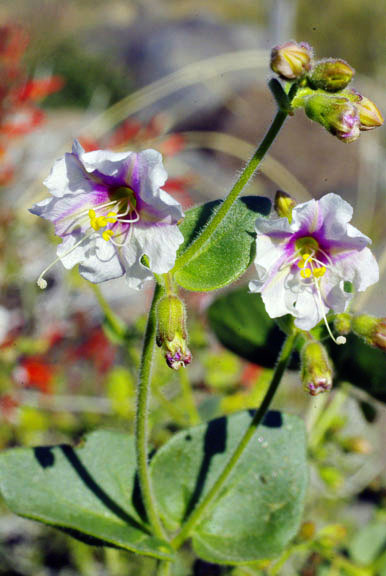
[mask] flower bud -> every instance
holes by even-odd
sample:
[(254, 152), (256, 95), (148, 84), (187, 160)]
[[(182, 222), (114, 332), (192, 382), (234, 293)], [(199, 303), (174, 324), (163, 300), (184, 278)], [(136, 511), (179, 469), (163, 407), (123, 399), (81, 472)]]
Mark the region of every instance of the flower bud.
[(335, 96), (331, 96), (326, 94), (316, 94), (306, 99), (305, 104), (305, 112), (310, 119), (319, 123), (340, 140), (347, 143), (355, 141), (360, 136), (360, 121), (358, 112), (355, 104), (351, 103), (348, 98)]
[(291, 224), (292, 218), (292, 210), (296, 205), (296, 201), (288, 194), (282, 191), (278, 190), (276, 193), (274, 201), (274, 208), (277, 213), (280, 217), (286, 217)]
[(360, 131), (366, 131), (382, 126), (384, 121), (381, 113), (375, 104), (369, 99), (361, 94), (353, 89), (345, 92), (345, 96), (356, 106), (359, 115), (360, 123)]
[(330, 390), (332, 386), (333, 372), (330, 360), (324, 346), (319, 342), (313, 341), (304, 345), (301, 354), (302, 365), (301, 370), (301, 375), (304, 388), (310, 395), (315, 396), (323, 392)]
[(311, 47), (305, 42), (298, 43), (294, 41), (290, 41), (274, 47), (271, 52), (271, 60), (270, 65), (272, 70), (285, 80), (294, 80), (303, 76), (311, 69), (312, 51)]
[(163, 350), (166, 361), (169, 367), (175, 370), (190, 364), (192, 357), (191, 353), (187, 345), (187, 335), (185, 327), (185, 308), (183, 303), (176, 295), (170, 295), (162, 298), (158, 304), (157, 311), (157, 317), (158, 321), (156, 342)]
[(381, 350), (386, 352), (386, 317), (382, 318), (379, 318), (363, 314), (353, 318), (352, 323), (352, 328), (355, 334), (363, 338), (366, 342), (368, 344)]
[(334, 319), (334, 327), (336, 331), (337, 331), (339, 335), (346, 335), (350, 333), (351, 331), (351, 323), (352, 315), (348, 313), (341, 313), (336, 315)]
[(330, 92), (336, 92), (345, 88), (350, 82), (355, 72), (353, 68), (348, 63), (341, 59), (332, 59), (318, 62), (308, 77), (309, 84), (315, 89), (321, 89)]

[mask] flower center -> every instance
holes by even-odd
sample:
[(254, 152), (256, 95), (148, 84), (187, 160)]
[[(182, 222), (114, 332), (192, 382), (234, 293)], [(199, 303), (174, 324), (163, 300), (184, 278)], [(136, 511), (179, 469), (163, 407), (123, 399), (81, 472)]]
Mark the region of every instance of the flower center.
[[(130, 188), (126, 187), (117, 188), (111, 195), (112, 201), (98, 205), (94, 205), (93, 208), (80, 212), (72, 222), (72, 226), (78, 220), (88, 216), (89, 220), (90, 230), (64, 254), (57, 258), (47, 267), (43, 271), (40, 275), (37, 281), (38, 286), (43, 290), (48, 286), (44, 276), (57, 262), (67, 256), (87, 240), (100, 231), (102, 237), (106, 242), (111, 241), (115, 246), (120, 247), (128, 244), (131, 240), (133, 229), (133, 224), (139, 221), (140, 217), (137, 208), (137, 203), (134, 191)], [(123, 229), (120, 225), (115, 231), (111, 227), (117, 224), (125, 224)], [(118, 237), (123, 237), (123, 241), (117, 241)]]
[(301, 256), (296, 265), (301, 269), (300, 274), (303, 279), (307, 279), (312, 277), (319, 278), (323, 276), (326, 271), (326, 267), (316, 256), (316, 255), (320, 249), (317, 241), (311, 237), (305, 237), (297, 240), (295, 244), (297, 254)]
[[(312, 237), (303, 237), (295, 241), (295, 256), (291, 261), (289, 265), (296, 264), (300, 271), (300, 275), (303, 280), (310, 280), (312, 285), (314, 285), (318, 298), (318, 305), (329, 335), (336, 344), (344, 344), (347, 340), (342, 336), (335, 338), (330, 329), (324, 310), (324, 306), (321, 292), (319, 284), (319, 280), (326, 274), (327, 267), (333, 270), (335, 274), (339, 274), (334, 268), (333, 263), (329, 255), (321, 248), (316, 240)], [(327, 262), (322, 262), (318, 257), (320, 253)]]
[[(102, 229), (102, 238), (107, 242), (111, 240), (116, 246), (122, 246), (128, 242), (131, 236), (131, 225), (139, 220), (139, 215), (136, 208), (137, 203), (134, 191), (130, 188), (126, 187), (120, 187), (111, 194), (113, 198), (111, 202), (100, 205), (88, 210), (88, 215), (91, 228), (97, 232)], [(125, 232), (118, 231), (118, 233), (111, 228), (115, 223), (129, 224)], [(112, 238), (124, 234), (125, 238), (123, 243), (118, 243)], [(113, 207), (117, 210), (115, 211), (110, 210), (106, 213), (107, 208)]]

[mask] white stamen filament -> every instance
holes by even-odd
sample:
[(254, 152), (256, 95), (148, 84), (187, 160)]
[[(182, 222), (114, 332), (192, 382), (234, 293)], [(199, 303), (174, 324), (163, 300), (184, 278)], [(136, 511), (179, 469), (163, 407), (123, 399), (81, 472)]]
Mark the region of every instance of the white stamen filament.
[[(343, 336), (338, 336), (338, 338), (335, 338), (330, 328), (326, 315), (324, 311), (324, 306), (321, 293), (318, 282), (318, 279), (314, 277), (313, 280), (318, 296), (320, 307), (320, 311), (323, 317), (324, 322), (328, 332), (331, 338), (337, 345), (341, 345), (346, 343), (346, 338)], [(312, 267), (312, 261), (311, 263), (311, 269)]]
[(47, 286), (47, 281), (43, 278), (49, 270), (58, 262), (71, 253), (80, 245), (86, 240), (92, 236), (95, 233), (93, 229), (84, 236), (73, 246), (66, 252), (60, 256), (57, 256), (51, 264), (44, 269), (37, 280), (37, 284), (43, 291)]

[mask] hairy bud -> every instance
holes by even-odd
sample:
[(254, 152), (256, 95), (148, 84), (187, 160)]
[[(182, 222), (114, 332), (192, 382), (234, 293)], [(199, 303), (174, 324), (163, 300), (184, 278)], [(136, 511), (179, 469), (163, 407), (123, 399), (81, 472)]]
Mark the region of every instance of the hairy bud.
[(301, 356), (302, 365), (301, 366), (301, 375), (304, 388), (310, 395), (315, 396), (323, 392), (330, 390), (332, 386), (333, 372), (330, 359), (324, 347), (320, 342), (312, 341), (313, 342), (306, 343), (302, 349)]
[(360, 94), (357, 90), (352, 89), (344, 92), (344, 94), (356, 107), (359, 115), (360, 123), (360, 131), (368, 131), (383, 125), (384, 121), (381, 113), (375, 104), (368, 98)]
[(330, 92), (336, 92), (347, 87), (351, 80), (355, 72), (353, 68), (348, 63), (341, 59), (331, 59), (327, 60), (321, 61), (315, 65), (308, 77), (309, 84), (315, 89), (321, 89)]
[(355, 105), (348, 98), (323, 94), (314, 94), (306, 99), (305, 104), (305, 111), (308, 117), (324, 126), (327, 130), (342, 141), (347, 143), (355, 141), (360, 136), (360, 123), (359, 114)]
[(271, 52), (271, 60), (270, 65), (272, 70), (285, 80), (294, 80), (302, 77), (311, 69), (312, 53), (311, 47), (305, 42), (298, 43), (294, 41), (289, 41), (281, 45), (274, 47)]
[(274, 208), (277, 213), (280, 217), (286, 217), (291, 224), (292, 218), (292, 213), (293, 209), (296, 205), (296, 201), (288, 194), (282, 191), (278, 190), (276, 193), (274, 201)]
[(373, 317), (369, 315), (363, 314), (364, 315), (355, 316), (352, 321), (352, 328), (355, 334), (365, 339), (366, 343), (381, 350), (386, 352), (386, 317), (382, 318)]
[(162, 348), (167, 363), (169, 367), (175, 370), (190, 364), (192, 357), (191, 353), (187, 345), (187, 335), (185, 325), (185, 308), (183, 303), (175, 294), (163, 297), (158, 304), (157, 311), (157, 334), (156, 341), (158, 346)]
[(352, 315), (348, 313), (340, 313), (335, 315), (334, 322), (334, 327), (338, 334), (343, 335), (345, 336), (351, 332), (351, 323)]

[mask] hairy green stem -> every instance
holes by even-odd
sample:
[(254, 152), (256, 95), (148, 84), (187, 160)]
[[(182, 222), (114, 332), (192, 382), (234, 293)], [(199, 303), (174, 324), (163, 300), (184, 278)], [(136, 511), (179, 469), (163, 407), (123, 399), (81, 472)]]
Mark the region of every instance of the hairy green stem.
[[(177, 260), (173, 270), (175, 272), (187, 264), (201, 249), (209, 239), (227, 215), (240, 194), (253, 176), (262, 160), (277, 136), (287, 117), (290, 112), (279, 109), (271, 125), (259, 146), (225, 199), (201, 233), (190, 245)], [(295, 95), (297, 87), (294, 83), (288, 95), (288, 100), (290, 104)]]
[(172, 546), (177, 549), (182, 545), (189, 536), (192, 530), (198, 522), (202, 518), (218, 495), (221, 489), (236, 466), (265, 415), (277, 390), (289, 361), (294, 347), (297, 336), (296, 331), (287, 337), (287, 339), (284, 344), (268, 390), (260, 406), (256, 412), (249, 426), (225, 467), (208, 493), (193, 511), (179, 533), (171, 542)]
[(140, 367), (137, 397), (136, 420), (136, 431), (135, 436), (138, 477), (144, 504), (147, 516), (154, 533), (157, 537), (166, 538), (166, 534), (156, 511), (156, 506), (151, 484), (150, 473), (148, 463), (148, 410), (151, 382), (151, 371), (156, 331), (156, 308), (159, 300), (163, 292), (163, 288), (157, 283), (155, 287), (153, 299), (149, 313), (144, 340)]

